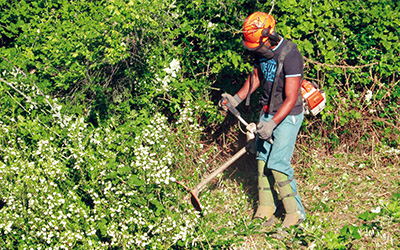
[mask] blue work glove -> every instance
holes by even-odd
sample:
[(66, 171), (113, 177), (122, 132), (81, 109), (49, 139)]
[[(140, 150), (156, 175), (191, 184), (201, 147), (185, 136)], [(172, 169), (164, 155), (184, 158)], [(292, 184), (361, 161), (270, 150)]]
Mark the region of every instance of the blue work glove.
[(256, 127), (257, 130), (256, 131), (260, 139), (266, 140), (271, 139), (274, 128), (277, 126), (273, 119), (272, 119), (268, 121), (260, 121)]
[(242, 99), (236, 94), (233, 96), (229, 95), (231, 94), (224, 93), (220, 96), (222, 96), (221, 100), (219, 101), (218, 106), (227, 111), (227, 107), (222, 103), (226, 98), (230, 104), (234, 107), (237, 107), (242, 101)]

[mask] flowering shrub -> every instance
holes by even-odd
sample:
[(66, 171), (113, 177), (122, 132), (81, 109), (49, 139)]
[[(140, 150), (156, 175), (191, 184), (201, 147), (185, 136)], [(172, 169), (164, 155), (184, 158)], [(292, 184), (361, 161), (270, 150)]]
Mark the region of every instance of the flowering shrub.
[[(0, 154), (4, 160), (0, 166), (0, 214), (1, 220), (0, 225), (1, 245), (8, 248), (17, 245), (22, 248), (70, 249), (83, 246), (91, 249), (112, 247), (131, 248), (149, 248), (158, 249), (181, 243), (191, 242), (199, 214), (189, 207), (178, 205), (181, 198), (175, 190), (173, 171), (182, 168), (179, 155), (184, 155), (187, 151), (181, 151), (173, 146), (176, 138), (170, 134), (171, 128), (165, 116), (156, 114), (143, 124), (144, 118), (132, 120), (123, 126), (116, 126), (112, 122), (104, 127), (93, 128), (86, 123), (83, 118), (68, 114), (68, 109), (56, 100), (45, 98), (42, 104), (43, 110), (36, 113), (38, 119), (26, 120), (19, 116), (18, 122), (8, 115), (0, 124)], [(200, 129), (195, 123), (190, 103), (186, 103), (176, 124), (177, 136), (185, 137), (190, 134), (190, 139), (184, 142), (186, 148), (199, 155), (202, 148), (197, 142)], [(27, 83), (18, 82), (19, 74), (13, 73), (5, 82), (14, 83), (15, 98), (23, 97), (28, 104), (28, 96), (33, 94), (32, 86), (25, 88)], [(52, 119), (46, 125), (41, 119), (46, 115)], [(201, 156), (198, 161), (204, 161), (205, 156)], [(52, 124), (51, 130), (46, 126)]]

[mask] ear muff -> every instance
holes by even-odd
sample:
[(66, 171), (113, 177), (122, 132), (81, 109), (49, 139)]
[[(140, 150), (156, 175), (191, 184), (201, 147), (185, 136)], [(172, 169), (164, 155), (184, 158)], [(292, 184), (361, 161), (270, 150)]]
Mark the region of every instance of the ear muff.
[(271, 45), (276, 45), (278, 44), (280, 39), (278, 33), (277, 35), (276, 31), (273, 31), (269, 36), (269, 37), (271, 41)]
[(272, 46), (277, 45), (279, 41), (279, 37), (275, 30), (274, 29), (271, 33), (271, 28), (270, 26), (267, 28), (262, 30), (262, 37), (268, 37), (270, 40), (270, 42)]
[(269, 25), (269, 27), (262, 30), (262, 36), (265, 37), (269, 37), (270, 35), (271, 28)]

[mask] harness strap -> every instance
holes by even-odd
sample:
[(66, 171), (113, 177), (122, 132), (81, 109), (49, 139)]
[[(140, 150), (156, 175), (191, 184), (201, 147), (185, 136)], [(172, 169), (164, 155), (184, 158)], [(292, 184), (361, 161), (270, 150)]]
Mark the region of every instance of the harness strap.
[[(283, 100), (278, 100), (278, 99), (275, 95), (279, 79), (279, 76), (283, 68), (283, 65), (285, 58), (289, 52), (293, 49), (297, 47), (298, 46), (294, 43), (290, 41), (289, 40), (283, 48), (278, 58), (278, 67), (275, 76), (275, 78), (270, 97), (269, 111), (272, 112), (277, 111), (282, 103)], [(302, 102), (302, 99), (300, 94), (299, 96), (296, 104)], [(300, 88), (299, 91), (300, 93)]]
[(253, 85), (254, 71), (255, 67), (253, 65), (253, 70), (250, 75), (249, 91), (248, 92), (246, 99), (245, 105), (248, 106), (250, 105), (250, 100), (251, 92)]

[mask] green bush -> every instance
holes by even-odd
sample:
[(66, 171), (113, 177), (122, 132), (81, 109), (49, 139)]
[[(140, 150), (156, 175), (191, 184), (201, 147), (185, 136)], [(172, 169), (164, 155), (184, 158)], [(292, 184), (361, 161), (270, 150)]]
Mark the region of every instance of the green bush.
[[(247, 225), (242, 219), (228, 225), (219, 225), (218, 231), (203, 225), (200, 215), (181, 199), (186, 192), (173, 181), (177, 178), (190, 186), (202, 179), (209, 166), (208, 157), (217, 157), (214, 147), (204, 147), (204, 130), (214, 131), (224, 118), (215, 106), (221, 92), (235, 93), (241, 86), (252, 65), (241, 45), (241, 26), (245, 17), (257, 9), (268, 13), (273, 5), (278, 32), (297, 43), (305, 58), (305, 75), (326, 89), (328, 103), (321, 116), (306, 119), (303, 133), (327, 147), (339, 147), (345, 138), (357, 145), (378, 135), (385, 148), (394, 149), (399, 145), (398, 132), (392, 124), (398, 124), (399, 86), (398, 3), (393, 1), (277, 1), (265, 3), (250, 1), (134, 1), (110, 0), (100, 1), (0, 1), (2, 12), (0, 19), (1, 46), (0, 77), (0, 116), (0, 156), (3, 160), (0, 165), (0, 246), (6, 248), (137, 248), (148, 249), (228, 247), (238, 243), (228, 232), (247, 231)], [(358, 237), (357, 228), (346, 226), (338, 233), (329, 233), (321, 245), (342, 247)], [(397, 199), (387, 206), (387, 213), (396, 220), (398, 213)]]
[[(84, 117), (70, 114), (66, 106), (51, 98), (45, 98), (40, 109), (32, 108), (37, 111), (33, 119), (20, 115), (14, 119), (12, 112), (3, 115), (0, 140), (1, 144), (0, 153), (3, 160), (0, 167), (1, 202), (0, 215), (2, 219), (0, 224), (1, 246), (6, 248), (21, 247), (46, 248), (51, 247), (60, 249), (79, 248), (105, 248), (109, 246), (119, 248), (147, 248), (166, 249), (177, 244), (194, 244), (193, 235), (199, 215), (185, 203), (181, 203), (182, 193), (176, 191), (177, 186), (172, 171), (179, 174), (183, 166), (177, 165), (182, 153), (174, 147), (178, 136), (191, 136), (185, 145), (200, 160), (205, 157), (200, 153), (202, 149), (197, 142), (200, 129), (194, 122), (192, 108), (180, 109), (176, 128), (176, 136), (170, 136), (171, 128), (166, 117), (161, 114), (150, 116), (136, 113), (123, 125), (112, 119), (108, 121), (108, 126), (95, 128), (84, 121)], [(30, 104), (28, 100), (36, 87), (19, 73), (11, 72), (6, 80), (15, 87), (14, 98), (18, 97), (21, 108)]]

